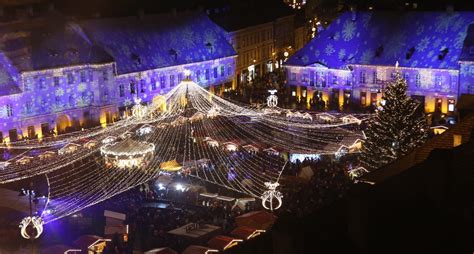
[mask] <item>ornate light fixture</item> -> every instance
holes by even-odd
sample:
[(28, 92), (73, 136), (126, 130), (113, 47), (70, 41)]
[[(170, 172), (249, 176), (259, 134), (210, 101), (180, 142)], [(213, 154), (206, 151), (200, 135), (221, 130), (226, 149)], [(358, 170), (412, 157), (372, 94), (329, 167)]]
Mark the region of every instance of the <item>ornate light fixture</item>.
[[(271, 211), (276, 210), (280, 208), (282, 204), (282, 200), (283, 196), (281, 192), (277, 191), (276, 189), (279, 185), (278, 181), (273, 183), (271, 182), (265, 182), (265, 186), (266, 186), (268, 190), (263, 193), (261, 197), (262, 201), (262, 206), (266, 209)], [(275, 198), (277, 202), (277, 203), (272, 202)]]
[(147, 112), (147, 107), (141, 104), (141, 98), (135, 98), (134, 100), (135, 104), (132, 108), (132, 113), (133, 117), (134, 117), (140, 120), (144, 118)]
[[(28, 216), (23, 219), (19, 225), (20, 229), (21, 236), (26, 239), (36, 239), (42, 234), (43, 230), (43, 221), (41, 217), (37, 216)], [(27, 232), (27, 229), (30, 225), (37, 232), (35, 233), (37, 234), (31, 235)]]
[(273, 108), (277, 106), (278, 102), (278, 97), (276, 95), (277, 90), (275, 89), (271, 90), (269, 90), (267, 91), (271, 94), (267, 97), (267, 106), (271, 108)]

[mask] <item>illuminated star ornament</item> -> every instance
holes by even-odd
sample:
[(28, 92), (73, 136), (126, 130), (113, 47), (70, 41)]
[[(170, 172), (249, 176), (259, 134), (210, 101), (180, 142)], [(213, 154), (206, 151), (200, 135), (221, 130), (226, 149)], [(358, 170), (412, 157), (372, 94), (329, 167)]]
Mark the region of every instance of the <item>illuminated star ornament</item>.
[(274, 90), (269, 90), (267, 91), (271, 94), (267, 97), (267, 106), (271, 108), (273, 108), (277, 106), (278, 102), (278, 97), (276, 95), (277, 90), (273, 89)]
[[(279, 185), (278, 181), (273, 183), (271, 182), (265, 182), (265, 186), (266, 186), (268, 190), (263, 193), (261, 197), (262, 201), (262, 206), (266, 209), (271, 211), (276, 210), (280, 208), (282, 204), (282, 200), (283, 196), (281, 192), (277, 191), (276, 189)], [(274, 199), (276, 199), (277, 203), (274, 203)]]
[[(41, 217), (37, 216), (29, 216), (24, 218), (21, 222), (19, 226), (21, 230), (20, 231), (22, 237), (26, 239), (35, 239), (39, 237), (42, 234), (43, 230), (43, 221)], [(36, 232), (36, 234), (32, 235), (27, 231), (27, 229), (30, 225)]]

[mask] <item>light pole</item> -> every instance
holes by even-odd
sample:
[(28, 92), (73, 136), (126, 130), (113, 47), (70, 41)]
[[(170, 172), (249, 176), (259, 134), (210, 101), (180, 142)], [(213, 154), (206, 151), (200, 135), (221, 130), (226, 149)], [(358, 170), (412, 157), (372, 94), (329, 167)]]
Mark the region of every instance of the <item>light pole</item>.
[[(33, 188), (33, 183), (31, 183), (28, 189), (22, 188), (20, 192), (19, 196), (28, 196), (29, 204), (29, 216), (25, 217), (20, 223), (19, 228), (20, 226), (20, 233), (22, 237), (26, 239), (31, 240), (33, 249), (33, 241), (41, 235), (43, 231), (43, 221), (41, 216), (33, 215), (32, 198), (35, 198), (36, 194)], [(33, 230), (27, 231), (31, 226)], [(37, 231), (34, 233), (31, 231)]]

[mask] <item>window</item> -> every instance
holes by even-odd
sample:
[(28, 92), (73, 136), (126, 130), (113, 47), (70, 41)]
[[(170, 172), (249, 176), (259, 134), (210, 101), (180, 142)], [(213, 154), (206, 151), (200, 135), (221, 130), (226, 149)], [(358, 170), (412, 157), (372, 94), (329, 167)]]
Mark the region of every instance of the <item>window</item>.
[(360, 83), (365, 84), (366, 82), (366, 75), (365, 71), (361, 71), (360, 74)]
[(81, 71), (80, 74), (80, 82), (86, 82), (86, 75), (85, 71)]
[(421, 78), (419, 73), (418, 72), (415, 76), (415, 86), (419, 88), (421, 85)]
[(457, 85), (457, 81), (458, 77), (456, 75), (452, 75), (451, 78), (451, 87), (452, 89), (456, 89)]
[(55, 76), (56, 77), (53, 77), (54, 86), (56, 87), (60, 85), (60, 81), (59, 77)]
[(378, 79), (377, 75), (377, 71), (374, 71), (373, 74), (373, 82), (371, 83), (376, 84), (377, 84), (377, 79)]
[(67, 76), (68, 85), (69, 84), (73, 84), (74, 82), (74, 77), (72, 73), (68, 73)]
[(33, 101), (29, 100), (30, 101), (27, 101), (25, 106), (26, 108), (26, 112), (27, 114), (31, 114), (33, 110), (34, 104), (33, 106)]
[(146, 83), (144, 79), (141, 79), (140, 82), (140, 91), (141, 93), (145, 93), (146, 87)]
[(135, 85), (134, 81), (131, 81), (129, 85), (130, 90), (130, 94), (135, 94), (136, 93), (135, 89)]
[(44, 110), (46, 108), (47, 104), (46, 100), (43, 98), (41, 100), (41, 108)]
[(119, 86), (119, 95), (120, 97), (124, 97), (125, 95), (124, 86), (125, 85), (121, 84)]
[(108, 75), (108, 71), (107, 70), (103, 70), (102, 73), (102, 77), (103, 81), (108, 81), (108, 77), (109, 79)]
[(151, 83), (151, 88), (153, 91), (156, 90), (156, 80), (153, 78), (152, 77), (150, 81)]
[(333, 78), (332, 83), (336, 85), (337, 83), (338, 85), (338, 80), (337, 76), (333, 74), (332, 77)]
[(352, 85), (351, 84), (352, 77), (347, 77), (346, 81), (346, 85), (348, 86)]
[(69, 106), (72, 107), (76, 104), (75, 103), (73, 95), (70, 95), (69, 98)]
[(454, 112), (455, 106), (455, 100), (453, 99), (448, 99), (448, 111), (450, 112)]
[(93, 71), (91, 70), (88, 71), (88, 77), (89, 75), (88, 79), (89, 77), (89, 81), (93, 81)]
[(442, 79), (442, 77), (438, 75), (436, 75), (435, 78), (435, 86), (437, 86), (441, 85)]
[(41, 90), (45, 90), (46, 88), (46, 84), (45, 79), (44, 77), (40, 77), (38, 83), (39, 81), (39, 86)]
[(166, 83), (165, 76), (161, 76), (160, 79), (160, 87), (161, 89), (165, 89), (166, 87)]
[(175, 80), (174, 75), (170, 75), (169, 79), (170, 81), (170, 87), (173, 87), (175, 84)]
[(7, 117), (12, 117), (13, 115), (13, 109), (11, 104), (8, 104), (5, 106), (6, 108)]
[(206, 69), (205, 74), (205, 79), (208, 80), (210, 79), (210, 73), (209, 69)]
[(396, 72), (392, 72), (391, 75), (391, 79), (394, 80), (396, 79)]
[(183, 75), (184, 74), (180, 73), (178, 75), (178, 83), (180, 83), (183, 79)]
[(232, 66), (228, 66), (227, 69), (227, 75), (230, 76), (232, 75)]
[(217, 67), (214, 67), (213, 69), (213, 73), (214, 79), (217, 79), (218, 75), (218, 71)]
[(196, 80), (198, 83), (201, 79), (201, 72), (202, 71), (198, 70), (196, 72)]
[(56, 105), (61, 105), (61, 97), (59, 96), (57, 96), (56, 95), (55, 100)]
[(454, 147), (458, 146), (462, 144), (462, 135), (458, 134), (453, 134), (453, 147)]
[(309, 80), (308, 74), (303, 74), (302, 77), (302, 82), (307, 83)]
[(33, 83), (32, 79), (28, 78), (27, 80), (26, 78), (26, 82), (24, 88), (25, 91), (32, 91), (33, 89)]
[(364, 107), (366, 106), (367, 96), (366, 92), (361, 92), (360, 95), (361, 102), (361, 106), (365, 106)]
[(291, 73), (291, 79), (292, 81), (296, 81), (296, 73)]
[(220, 71), (221, 77), (224, 77), (225, 75), (225, 68), (222, 64), (220, 67)]

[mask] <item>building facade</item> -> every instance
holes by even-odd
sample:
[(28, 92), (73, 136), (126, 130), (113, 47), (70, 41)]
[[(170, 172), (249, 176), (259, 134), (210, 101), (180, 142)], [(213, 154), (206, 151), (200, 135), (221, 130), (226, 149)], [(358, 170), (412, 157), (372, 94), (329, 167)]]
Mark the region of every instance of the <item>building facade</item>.
[[(276, 68), (280, 68), (285, 57), (284, 52), (292, 51), (294, 44), (294, 23), (295, 15), (291, 9), (282, 3), (278, 4), (269, 4), (265, 10), (261, 10), (262, 6), (254, 3), (254, 5), (246, 6), (233, 6), (226, 8), (215, 10), (207, 10), (213, 20), (227, 31), (227, 38), (229, 42), (237, 52), (236, 75), (234, 82), (234, 89), (238, 84), (252, 82), (256, 77), (261, 77), (266, 73), (274, 71)], [(245, 19), (241, 18), (243, 13), (245, 13)]]
[(211, 89), (230, 84), (234, 76), (236, 53), (226, 39), (226, 33), (205, 15), (200, 13), (184, 13), (179, 15), (167, 15), (89, 20), (77, 22), (55, 22), (55, 26), (45, 25), (52, 22), (32, 22), (19, 28), (7, 25), (2, 28), (6, 31), (0, 50), (0, 142), (11, 142), (25, 138), (40, 138), (74, 130), (100, 125), (104, 126), (115, 121), (124, 115), (134, 103), (135, 98), (141, 98), (143, 103), (150, 103), (154, 97), (165, 93), (178, 84), (184, 77), (184, 70), (191, 70), (194, 82)]
[(286, 62), (287, 79), (293, 90), (292, 95), (298, 100), (312, 101), (315, 95), (327, 104), (335, 104), (341, 107), (351, 104), (364, 107), (380, 103), (384, 87), (394, 76), (396, 71), (400, 72), (408, 83), (410, 96), (420, 101), (427, 113), (436, 112), (447, 114), (454, 112), (458, 97), (463, 93), (472, 93), (474, 69), (472, 61), (474, 57), (474, 45), (471, 41), (472, 25), (474, 21), (474, 13), (468, 12), (459, 13), (453, 12), (408, 12), (404, 13), (386, 12), (345, 12)]

